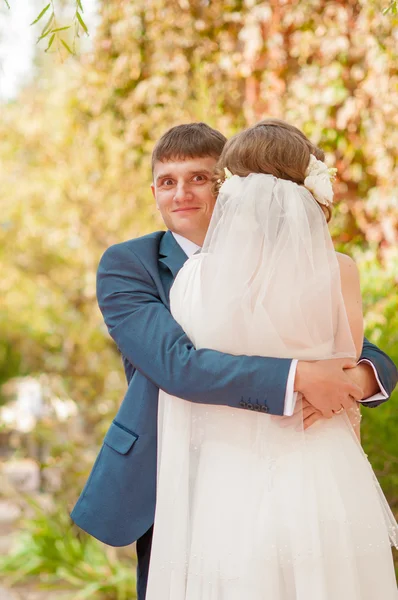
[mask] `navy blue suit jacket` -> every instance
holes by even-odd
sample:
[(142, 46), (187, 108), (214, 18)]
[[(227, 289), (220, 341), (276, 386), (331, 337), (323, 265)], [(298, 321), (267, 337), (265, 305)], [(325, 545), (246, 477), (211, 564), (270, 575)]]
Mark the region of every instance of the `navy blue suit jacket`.
[[(170, 232), (159, 231), (143, 237), (112, 246), (105, 253), (100, 262), (97, 280), (98, 301), (110, 334), (121, 351), (129, 388), (108, 431), (87, 483), (72, 513), (72, 518), (78, 526), (100, 540), (113, 546), (128, 545), (140, 537), (153, 525), (156, 494), (157, 411), (159, 387), (171, 394), (193, 402), (221, 405), (279, 415), (283, 415), (286, 386), (291, 360), (285, 359), (228, 355), (209, 349), (196, 350), (184, 332), (172, 317), (169, 308), (169, 292), (175, 276), (187, 258)], [(362, 356), (370, 359), (377, 368), (382, 384), (389, 394), (397, 383), (397, 370), (388, 357), (365, 339)]]

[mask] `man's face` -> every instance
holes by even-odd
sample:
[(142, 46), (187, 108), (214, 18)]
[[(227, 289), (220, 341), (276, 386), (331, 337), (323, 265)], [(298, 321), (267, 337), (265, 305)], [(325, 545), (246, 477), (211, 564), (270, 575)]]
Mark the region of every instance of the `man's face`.
[(210, 222), (216, 199), (212, 192), (212, 176), (217, 160), (210, 156), (199, 158), (189, 158), (183, 160), (160, 162), (155, 163), (153, 184), (151, 188), (164, 222), (168, 229), (192, 241), (200, 246), (202, 245)]

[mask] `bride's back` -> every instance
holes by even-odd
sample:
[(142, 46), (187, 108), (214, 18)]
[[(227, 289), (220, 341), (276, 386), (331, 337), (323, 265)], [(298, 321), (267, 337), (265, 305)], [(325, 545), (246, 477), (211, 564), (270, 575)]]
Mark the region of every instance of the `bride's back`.
[(310, 359), (316, 359), (355, 354), (350, 334), (341, 292), (339, 267), (329, 234), (325, 232), (320, 220), (318, 231), (311, 230), (307, 222), (301, 231), (289, 231), (288, 218), (284, 224), (279, 223), (279, 236), (275, 229), (275, 221), (270, 219), (265, 230), (258, 224), (252, 223), (250, 232), (248, 221), (239, 220), (239, 229), (247, 228), (245, 234), (233, 244), (228, 243), (229, 231), (220, 223), (217, 235), (218, 243), (208, 251), (190, 258), (178, 275), (170, 293), (171, 312), (197, 348), (211, 348), (226, 353)]
[[(182, 326), (197, 348), (205, 347), (229, 353), (309, 359), (356, 356), (341, 292), (339, 266), (327, 226), (325, 209), (300, 182), (300, 168), (303, 172), (301, 178), (307, 182), (302, 165), (314, 160), (315, 170), (327, 168), (311, 154), (308, 140), (303, 136), (279, 126), (279, 121), (271, 121), (271, 125), (262, 126), (246, 139), (246, 131), (228, 142), (219, 163), (228, 167), (235, 175), (225, 181), (221, 187), (202, 253), (191, 258), (179, 273), (171, 291), (170, 299), (172, 314)], [(248, 152), (247, 142), (257, 145), (259, 155), (268, 156), (262, 166), (252, 147)], [(287, 164), (286, 173), (282, 173), (283, 158)], [(277, 156), (272, 164), (272, 152)], [(316, 188), (320, 180), (313, 179)]]

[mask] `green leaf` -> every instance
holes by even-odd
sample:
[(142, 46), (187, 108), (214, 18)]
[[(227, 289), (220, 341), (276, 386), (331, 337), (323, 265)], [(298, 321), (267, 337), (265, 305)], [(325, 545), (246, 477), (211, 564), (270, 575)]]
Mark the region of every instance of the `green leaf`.
[(51, 26), (48, 29), (47, 25), (43, 30), (42, 34), (41, 34), (36, 43), (36, 44), (39, 43), (39, 42), (50, 34), (52, 33)]
[(55, 33), (53, 33), (50, 39), (46, 50), (44, 51), (47, 52), (48, 52), (52, 45), (55, 37)]
[(398, 10), (397, 1), (395, 0), (391, 2), (390, 5), (383, 10), (382, 13), (384, 15), (388, 14), (390, 12), (395, 15), (398, 13)]
[(61, 27), (54, 29), (53, 30), (52, 28), (51, 33), (53, 33), (69, 29), (71, 27), (70, 25), (68, 26)]
[(10, 6), (7, 0), (5, 0), (6, 6), (7, 4), (8, 9), (10, 9)]
[(51, 3), (50, 3), (46, 5), (46, 6), (40, 13), (34, 21), (30, 24), (31, 26), (38, 22), (40, 20), (50, 7), (51, 5)]
[(42, 30), (42, 31), (38, 39), (38, 41), (50, 33), (51, 29), (51, 26), (54, 19), (54, 14), (52, 11), (52, 13), (46, 24)]
[(61, 42), (68, 52), (73, 55), (74, 54), (73, 52), (65, 40), (61, 39)]
[(39, 43), (39, 42), (50, 34), (51, 34), (51, 29), (49, 29), (46, 33), (39, 37), (36, 43), (36, 44)]
[(78, 7), (83, 14), (84, 11), (83, 7), (81, 1), (82, 0), (77, 0), (77, 3)]
[(89, 35), (89, 33), (87, 27), (82, 18), (79, 12), (76, 12), (76, 15), (79, 22), (86, 34)]

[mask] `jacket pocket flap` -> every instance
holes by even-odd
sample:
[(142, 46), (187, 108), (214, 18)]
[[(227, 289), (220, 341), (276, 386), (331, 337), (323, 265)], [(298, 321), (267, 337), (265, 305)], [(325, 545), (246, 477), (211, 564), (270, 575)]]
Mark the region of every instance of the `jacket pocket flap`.
[(116, 451), (121, 454), (126, 454), (131, 448), (135, 442), (138, 438), (138, 435), (134, 434), (133, 432), (127, 431), (116, 424), (112, 423), (104, 439), (104, 443), (106, 444)]

